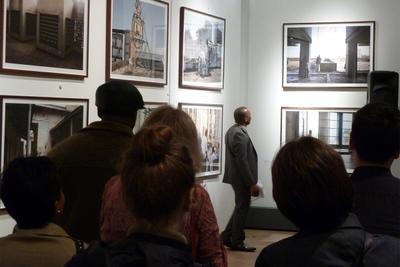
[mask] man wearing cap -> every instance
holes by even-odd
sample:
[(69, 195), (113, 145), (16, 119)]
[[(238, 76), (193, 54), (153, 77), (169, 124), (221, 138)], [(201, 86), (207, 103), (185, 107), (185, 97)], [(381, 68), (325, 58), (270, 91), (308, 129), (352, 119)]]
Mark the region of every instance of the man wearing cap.
[(120, 160), (123, 153), (130, 145), (133, 134), (138, 109), (145, 108), (142, 96), (136, 87), (126, 82), (120, 81), (110, 81), (98, 87), (96, 94), (96, 104), (101, 121), (95, 121), (58, 144), (46, 154), (56, 163), (62, 182), (62, 187), (66, 200), (63, 213), (54, 220), (72, 236), (88, 243), (99, 238), (99, 216), (103, 191), (106, 183), (109, 179), (117, 174), (117, 164)]

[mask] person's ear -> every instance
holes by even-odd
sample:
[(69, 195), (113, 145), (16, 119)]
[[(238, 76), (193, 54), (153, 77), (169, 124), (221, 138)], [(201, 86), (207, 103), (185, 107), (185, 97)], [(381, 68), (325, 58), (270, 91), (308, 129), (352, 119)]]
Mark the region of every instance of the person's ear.
[(192, 187), (189, 192), (188, 196), (184, 204), (184, 210), (185, 212), (189, 212), (191, 207), (195, 202), (195, 187)]
[(195, 195), (196, 191), (196, 186), (194, 186), (193, 188), (192, 186), (190, 193), (190, 197), (191, 205), (194, 205), (196, 203), (196, 199)]
[(394, 155), (394, 159), (398, 159), (400, 155), (400, 146), (395, 153)]
[(65, 196), (61, 190), (60, 199), (55, 201), (55, 216), (58, 216), (62, 214), (63, 212), (63, 210), (65, 202)]

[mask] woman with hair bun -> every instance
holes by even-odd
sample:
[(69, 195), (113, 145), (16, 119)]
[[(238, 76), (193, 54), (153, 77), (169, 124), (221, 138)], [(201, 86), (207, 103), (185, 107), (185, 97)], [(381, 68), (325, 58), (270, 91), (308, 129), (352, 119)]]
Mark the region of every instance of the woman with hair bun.
[[(194, 194), (194, 198), (191, 207), (190, 214), (185, 227), (181, 232), (186, 238), (192, 253), (195, 262), (204, 266), (223, 267), (228, 266), (226, 250), (223, 244), (213, 206), (209, 194), (200, 184), (196, 184)], [(109, 180), (104, 189), (100, 217), (100, 235), (102, 240), (109, 245), (125, 237), (130, 227), (136, 224), (136, 217), (129, 211), (124, 203), (122, 190), (121, 175), (116, 175)], [(153, 127), (157, 125), (168, 125), (173, 131), (173, 141), (180, 142), (184, 140), (192, 158), (194, 167), (197, 172), (200, 168), (202, 163), (202, 157), (196, 127), (191, 117), (184, 111), (173, 107), (169, 105), (163, 105), (152, 111), (142, 125), (143, 128)]]
[(82, 253), (73, 257), (66, 266), (194, 266), (191, 252), (184, 235), (180, 233), (186, 225), (194, 191), (196, 169), (184, 140), (178, 142), (173, 138), (174, 134), (171, 128), (165, 124), (148, 128), (143, 128), (134, 136), (131, 147), (127, 153), (121, 167), (121, 177), (123, 196), (126, 206), (133, 214), (137, 222), (128, 232), (128, 236), (111, 245), (107, 245), (100, 241), (95, 241)]

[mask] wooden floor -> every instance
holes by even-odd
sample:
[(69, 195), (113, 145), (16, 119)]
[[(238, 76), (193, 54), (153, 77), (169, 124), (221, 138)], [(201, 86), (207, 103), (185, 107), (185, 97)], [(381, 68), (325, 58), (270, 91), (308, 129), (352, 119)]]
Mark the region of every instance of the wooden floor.
[(264, 247), (282, 239), (292, 236), (296, 232), (280, 231), (261, 230), (251, 229), (245, 229), (246, 237), (245, 243), (249, 246), (258, 248), (253, 252), (248, 252), (232, 251), (228, 248), (227, 248), (228, 263), (228, 267), (249, 267), (254, 266), (256, 259), (261, 251)]

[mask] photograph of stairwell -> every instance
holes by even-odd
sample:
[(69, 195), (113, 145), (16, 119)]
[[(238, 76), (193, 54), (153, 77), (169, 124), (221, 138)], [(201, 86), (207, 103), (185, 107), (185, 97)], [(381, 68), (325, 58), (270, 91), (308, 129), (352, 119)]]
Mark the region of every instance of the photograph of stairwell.
[(367, 88), (367, 76), (369, 72), (374, 70), (374, 44), (375, 22), (352, 22), (330, 23), (315, 23), (283, 24), (283, 88), (300, 88), (304, 89), (311, 88)]
[(168, 48), (168, 37), (169, 3), (156, 0), (107, 0), (107, 23), (106, 64), (106, 80), (125, 80), (135, 82), (136, 85), (142, 85), (163, 86), (167, 84)]

